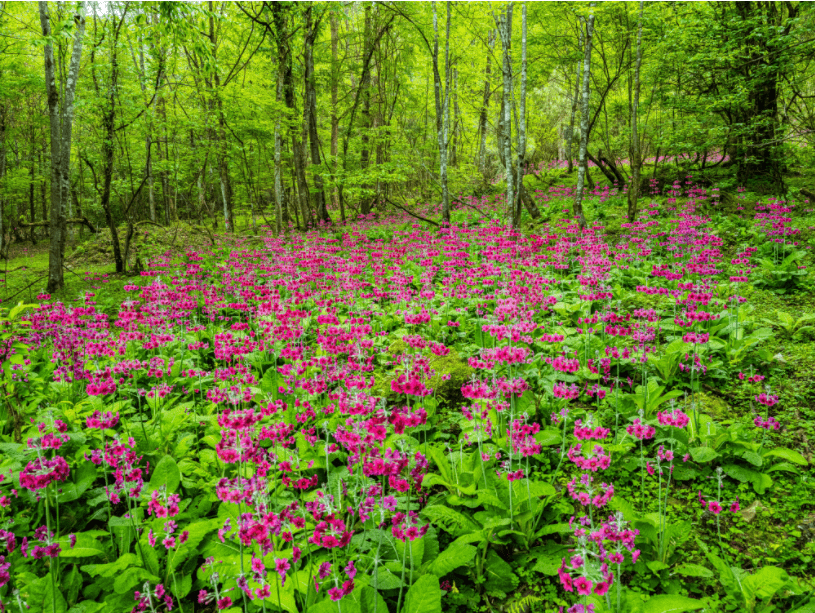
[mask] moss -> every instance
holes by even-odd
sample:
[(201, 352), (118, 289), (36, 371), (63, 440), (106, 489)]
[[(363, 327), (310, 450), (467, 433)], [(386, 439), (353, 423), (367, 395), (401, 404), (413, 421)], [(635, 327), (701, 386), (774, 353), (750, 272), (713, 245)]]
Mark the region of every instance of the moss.
[(716, 420), (721, 420), (735, 417), (732, 408), (723, 400), (703, 392), (699, 392), (695, 396), (698, 408), (701, 413), (708, 414)]
[[(460, 405), (463, 399), (460, 391), (463, 383), (469, 379), (474, 371), (455, 349), (451, 349), (448, 355), (440, 357), (430, 355), (430, 367), (436, 372), (427, 383), (428, 387), (434, 390), (434, 396), (441, 404), (453, 407)], [(391, 390), (390, 383), (395, 379), (393, 370), (376, 374), (375, 386), (371, 393), (392, 399), (396, 396)], [(388, 348), (388, 355), (393, 356), (404, 354), (411, 348), (400, 338), (396, 338)]]

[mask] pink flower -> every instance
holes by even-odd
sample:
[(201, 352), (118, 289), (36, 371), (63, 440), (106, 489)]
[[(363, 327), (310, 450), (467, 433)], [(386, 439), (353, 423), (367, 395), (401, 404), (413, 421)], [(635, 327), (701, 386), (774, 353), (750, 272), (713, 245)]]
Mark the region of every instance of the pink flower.
[(578, 594), (587, 596), (591, 594), (593, 585), (591, 581), (585, 577), (581, 576), (574, 580), (574, 585)]
[(277, 572), (280, 577), (281, 581), (281, 585), (285, 585), (286, 574), (290, 567), (290, 565), (287, 559), (275, 559), (275, 572)]
[(716, 501), (710, 501), (708, 505), (708, 508), (713, 514), (717, 515), (722, 512), (722, 507), (720, 503)]

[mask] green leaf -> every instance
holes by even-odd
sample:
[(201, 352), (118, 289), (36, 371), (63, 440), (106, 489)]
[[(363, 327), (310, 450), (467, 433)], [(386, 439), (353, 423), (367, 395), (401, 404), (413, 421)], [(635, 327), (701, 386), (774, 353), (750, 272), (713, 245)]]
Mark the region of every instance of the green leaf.
[(413, 585), (407, 593), (402, 613), (442, 613), (441, 600), (442, 594), (438, 577), (432, 574), (427, 574), (420, 577)]
[(181, 474), (175, 459), (169, 455), (165, 455), (158, 463), (155, 467), (150, 481), (148, 491), (153, 491), (165, 485), (168, 493), (172, 493), (176, 491), (180, 483), (181, 478)]
[(104, 554), (104, 550), (88, 547), (80, 547), (78, 546), (73, 548), (67, 548), (62, 550), (59, 555), (60, 558), (73, 558), (90, 557)]
[(441, 553), (430, 565), (427, 570), (438, 577), (442, 577), (458, 567), (468, 564), (475, 556), (477, 552), (477, 548), (471, 545), (457, 542), (453, 542), (450, 546)]
[(402, 585), (402, 581), (389, 570), (380, 566), (374, 574), (372, 574), (370, 585), (379, 590), (397, 589)]
[(382, 596), (373, 588), (369, 586), (365, 586), (360, 590), (354, 590), (359, 592), (360, 613), (374, 613), (375, 611), (379, 613), (385, 613), (388, 611), (387, 604)]
[(745, 589), (750, 591), (760, 598), (765, 599), (771, 597), (789, 582), (789, 576), (786, 571), (780, 568), (772, 566), (765, 566), (744, 580)]
[(698, 610), (704, 607), (704, 603), (698, 600), (678, 595), (667, 594), (654, 596), (644, 603), (643, 613), (679, 613)]
[(759, 472), (740, 466), (732, 464), (727, 464), (722, 467), (725, 473), (731, 477), (743, 483), (754, 483), (758, 478)]
[(39, 584), (42, 590), (37, 596), (32, 595), (32, 599), (42, 603), (42, 611), (45, 613), (67, 613), (67, 604), (65, 599), (59, 586), (54, 584), (54, 579), (51, 573), (48, 573)]
[(678, 566), (674, 569), (675, 574), (680, 574), (687, 577), (704, 578), (712, 578), (714, 575), (713, 571), (705, 567), (698, 564), (685, 563)]
[(790, 472), (796, 474), (800, 474), (800, 469), (796, 466), (788, 462), (780, 462), (775, 464), (766, 470), (767, 473), (773, 472), (780, 471)]
[(189, 532), (188, 537), (185, 543), (179, 544), (175, 550), (168, 554), (167, 563), (169, 572), (173, 572), (181, 562), (195, 552), (198, 546), (207, 534), (217, 529), (223, 523), (215, 518), (211, 520), (202, 520), (191, 524), (184, 529)]
[(117, 576), (114, 582), (114, 591), (118, 594), (123, 594), (130, 591), (140, 584), (145, 581), (160, 582), (161, 580), (145, 570), (144, 568), (138, 567), (129, 567), (122, 573)]
[(493, 549), (489, 549), (487, 555), (485, 569), (486, 581), (484, 585), (485, 589), (489, 591), (494, 591), (509, 592), (513, 590), (518, 586), (519, 580), (517, 576), (513, 572), (512, 566), (498, 555)]
[(432, 522), (436, 524), (452, 534), (457, 535), (476, 530), (480, 527), (469, 518), (463, 514), (448, 507), (439, 505), (433, 505), (424, 509), (422, 513)]
[(714, 450), (708, 447), (695, 447), (690, 449), (690, 453), (694, 461), (701, 463), (705, 463), (710, 461), (714, 459), (720, 455)]
[(86, 565), (81, 567), (81, 570), (88, 573), (93, 577), (98, 576), (110, 578), (121, 573), (128, 567), (138, 565), (140, 561), (137, 555), (133, 553), (126, 553), (118, 558), (115, 562), (107, 564)]
[(803, 466), (808, 465), (808, 462), (803, 455), (796, 451), (786, 448), (781, 447), (779, 448), (774, 448), (763, 453), (764, 457), (778, 457), (784, 460)]

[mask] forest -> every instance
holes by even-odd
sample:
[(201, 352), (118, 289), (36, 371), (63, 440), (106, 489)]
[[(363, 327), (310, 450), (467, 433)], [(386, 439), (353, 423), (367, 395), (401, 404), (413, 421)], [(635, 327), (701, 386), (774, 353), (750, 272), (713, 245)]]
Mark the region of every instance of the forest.
[(199, 611), (317, 613), (657, 613), (682, 612), (815, 613), (815, 280), (810, 273), (815, 232), (815, 8), (810, 2), (777, 1), (643, 2), (148, 1), (42, 2), (0, 3), (0, 611), (62, 613)]

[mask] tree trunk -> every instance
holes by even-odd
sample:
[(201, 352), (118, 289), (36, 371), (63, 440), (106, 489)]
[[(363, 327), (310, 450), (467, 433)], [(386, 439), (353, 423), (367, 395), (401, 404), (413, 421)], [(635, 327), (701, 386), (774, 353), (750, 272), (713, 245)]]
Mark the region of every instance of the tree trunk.
[(442, 191), (442, 215), (445, 222), (450, 223), (450, 204), (448, 178), (448, 166), (450, 135), (450, 100), (452, 71), (450, 59), (450, 46), (451, 8), (452, 4), (450, 0), (446, 1), (445, 60), (445, 85), (443, 111), (443, 146), (441, 151), (442, 155), (440, 161), (440, 175)]
[(632, 180), (628, 190), (628, 222), (632, 222), (636, 219), (640, 187), (640, 175), (642, 162), (640, 152), (640, 145), (638, 133), (638, 110), (640, 91), (640, 74), (642, 55), (642, 33), (643, 11), (644, 1), (640, 0), (636, 55), (634, 79), (633, 96), (631, 111), (631, 145), (629, 157), (632, 175)]
[[(575, 85), (573, 93), (571, 112), (567, 135), (566, 156), (568, 160), (568, 173), (571, 174), (573, 170), (572, 146), (574, 137), (574, 132), (576, 112), (580, 93), (581, 62), (579, 60), (577, 64)], [(579, 32), (578, 47), (578, 51), (581, 50), (583, 43), (582, 25)]]
[(115, 266), (117, 274), (125, 272), (125, 262), (123, 261), (117, 229), (110, 205), (112, 178), (114, 167), (116, 97), (118, 85), (118, 40), (121, 22), (117, 23), (113, 16), (110, 36), (112, 40), (111, 51), (111, 68), (109, 89), (106, 102), (107, 106), (102, 115), (102, 125), (105, 136), (102, 146), (102, 156), (104, 161), (103, 176), (103, 186), (100, 202), (105, 215), (106, 223), (110, 231)]
[[(362, 113), (361, 140), (360, 167), (363, 171), (368, 168), (370, 156), (369, 147), (369, 133), (371, 129), (371, 70), (364, 72), (359, 86), (362, 97)], [(363, 57), (373, 56), (373, 40), (372, 3), (365, 3), (364, 14), (364, 24)], [(360, 205), (362, 215), (369, 215), (371, 208), (371, 199), (364, 195)]]
[(448, 1), (447, 6), (448, 13), (446, 59), (445, 63), (447, 87), (447, 91), (443, 93), (438, 61), (439, 45), (438, 18), (435, 0), (432, 4), (433, 14), (434, 41), (432, 52), (432, 64), (434, 79), (434, 96), (436, 116), (436, 130), (439, 153), (439, 172), (442, 194), (442, 220), (445, 224), (450, 222), (449, 197), (447, 182), (447, 136), (446, 129), (448, 122), (447, 118), (448, 108), (449, 82), (449, 40), (450, 6)]
[(520, 195), (523, 191), (523, 179), (525, 171), (526, 136), (526, 116), (527, 60), (527, 10), (526, 3), (522, 3), (522, 10), (521, 66), (520, 101), (518, 124), (518, 132), (519, 136), (517, 165), (518, 195), (513, 214), (513, 226), (517, 227), (520, 223), (522, 199)]
[(452, 91), (453, 105), (452, 114), (450, 155), (449, 163), (450, 167), (456, 168), (458, 161), (458, 150), (460, 146), (460, 141), (458, 132), (459, 108), (457, 90), (458, 92), (458, 68), (452, 68)]
[(4, 214), (5, 214), (3, 186), (3, 180), (5, 175), (6, 167), (6, 105), (0, 102), (0, 257), (6, 258), (6, 252), (5, 229), (3, 223)]
[[(289, 43), (288, 24), (288, 7), (284, 7), (281, 3), (275, 2), (271, 6), (276, 32), (276, 42), (281, 70), (283, 96), (286, 106), (292, 116), (296, 115), (295, 93), (294, 87), (292, 61)], [(312, 225), (311, 221), (309, 201), (309, 190), (305, 174), (304, 161), (305, 163), (304, 152), (296, 124), (292, 122), (289, 129), (289, 134), (292, 150), (292, 156), (300, 209), (303, 218), (302, 227), (307, 230)]]
[(46, 0), (40, 0), (39, 5), (40, 18), (43, 34), (47, 39), (44, 48), (44, 64), (51, 139), (51, 201), (49, 263), (47, 290), (50, 294), (64, 287), (65, 208), (65, 204), (70, 196), (70, 154), (75, 92), (78, 79), (85, 25), (85, 2), (79, 2), (77, 11), (73, 18), (76, 27), (70, 63), (65, 83), (61, 84), (64, 95), (62, 109), (60, 113), (60, 96), (56, 84), (53, 46), (49, 39), (52, 35), (48, 4)]
[[(332, 165), (335, 181), (338, 168), (338, 149), (339, 119), (337, 110), (338, 100), (338, 74), (339, 70), (338, 61), (339, 26), (336, 13), (331, 11), (330, 21), (331, 29), (331, 48), (332, 52), (331, 69), (331, 150)], [(332, 190), (332, 200), (334, 207), (339, 206), (342, 224), (346, 222), (344, 202), (340, 202), (336, 186)]]
[[(274, 181), (276, 234), (280, 235), (283, 231), (285, 221), (285, 230), (288, 230), (288, 216), (285, 211), (283, 184), (282, 183), (282, 157), (281, 153), (282, 145), (280, 116), (278, 116), (275, 123), (274, 146)], [(280, 103), (282, 96), (282, 64), (278, 62), (278, 72), (276, 82), (276, 102)]]
[(495, 30), (490, 30), (488, 34), (488, 49), (486, 55), (486, 61), (484, 83), (484, 90), (479, 119), (479, 130), (480, 140), (478, 158), (476, 162), (480, 172), (485, 176), (486, 170), (486, 147), (487, 125), (488, 112), (491, 93), (491, 51), (495, 42)]
[[(586, 227), (586, 221), (582, 206), (585, 177), (587, 170), (587, 162), (586, 158), (589, 132), (589, 92), (591, 62), (592, 40), (595, 17), (592, 10), (587, 20), (586, 29), (581, 108), (581, 134), (579, 150), (579, 160), (577, 184), (575, 193), (574, 212), (582, 229)], [(590, 5), (592, 9), (597, 5), (594, 1)]]
[(503, 97), (502, 101), (503, 117), (502, 117), (504, 157), (506, 181), (506, 200), (510, 225), (514, 225), (515, 197), (515, 192), (513, 184), (513, 169), (511, 149), (511, 108), (512, 74), (511, 42), (512, 36), (512, 3), (508, 2), (505, 11), (500, 17), (498, 29), (501, 36), (503, 48)]
[[(307, 123), (312, 165), (319, 166), (321, 162), (317, 124), (317, 98), (314, 71), (314, 61), (313, 46), (318, 33), (317, 27), (312, 18), (312, 5), (308, 4), (306, 11), (306, 21), (304, 50), (305, 82), (305, 100), (304, 107), (307, 111)], [(323, 178), (320, 172), (314, 170), (313, 177), (315, 192), (314, 196), (318, 221), (326, 223), (332, 222), (327, 209)]]

